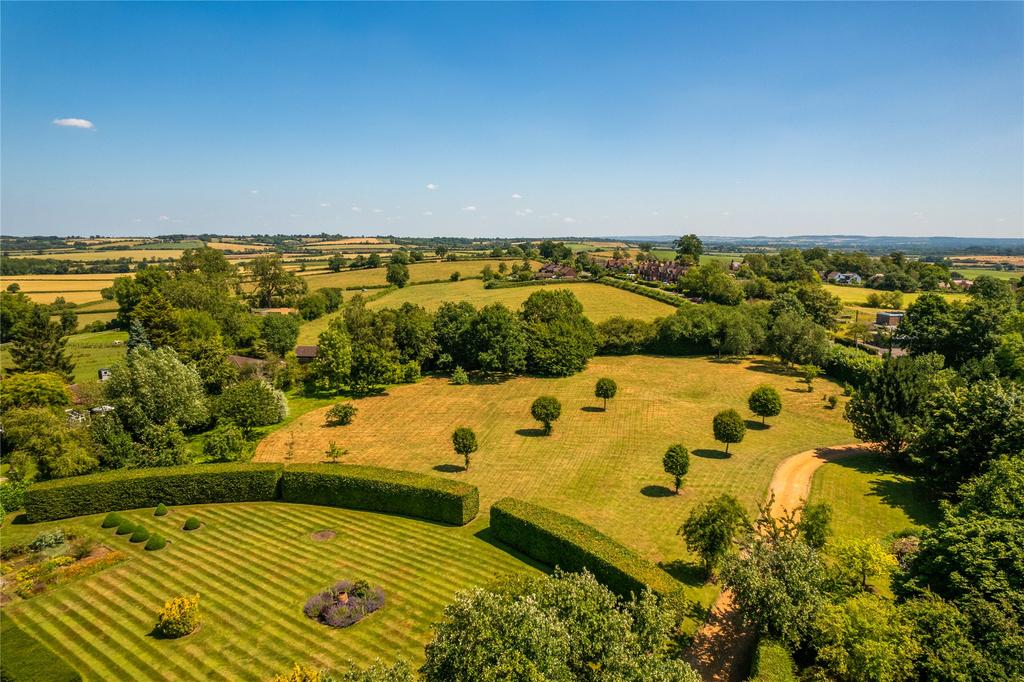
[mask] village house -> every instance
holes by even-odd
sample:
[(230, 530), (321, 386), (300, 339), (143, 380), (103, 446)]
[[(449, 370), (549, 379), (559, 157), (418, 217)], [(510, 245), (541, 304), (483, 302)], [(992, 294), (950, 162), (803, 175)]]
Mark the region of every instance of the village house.
[(674, 284), (687, 271), (686, 267), (679, 263), (674, 261), (647, 261), (637, 265), (635, 269), (638, 278), (648, 281), (660, 281), (665, 283)]
[(571, 267), (552, 262), (546, 264), (539, 269), (536, 276), (539, 279), (575, 279), (578, 275), (577, 271)]
[(843, 285), (860, 285), (862, 282), (862, 278), (859, 274), (851, 272), (843, 273), (832, 271), (827, 274), (825, 279), (832, 283)]
[(895, 329), (902, 321), (904, 314), (902, 311), (881, 311), (876, 313), (875, 326), (891, 329)]

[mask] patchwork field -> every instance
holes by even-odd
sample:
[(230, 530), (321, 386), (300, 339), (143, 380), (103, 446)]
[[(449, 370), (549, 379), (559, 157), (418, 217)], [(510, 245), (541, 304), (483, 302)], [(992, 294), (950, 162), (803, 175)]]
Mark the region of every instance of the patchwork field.
[[(4, 527), (4, 544), (30, 541), (42, 529), (60, 527), (101, 536), (108, 546), (131, 554), (127, 562), (29, 599), (3, 606), (3, 618), (44, 643), (89, 680), (267, 680), (290, 669), (295, 662), (342, 671), (349, 661), (364, 667), (379, 658), (389, 663), (402, 658), (419, 666), (430, 629), (457, 591), (485, 584), (499, 575), (537, 570), (478, 536), (479, 524), (457, 528), (407, 518), (313, 506), (261, 503), (178, 507), (165, 517), (152, 517), (152, 509), (123, 514), (171, 541), (162, 551), (150, 552), (99, 526), (102, 515), (55, 523)], [(309, 596), (343, 578), (363, 578), (386, 590), (385, 608), (350, 628), (333, 629), (306, 618), (301, 609)], [(182, 640), (160, 641), (150, 634), (166, 598), (197, 592), (201, 595), (202, 627)], [(185, 517), (195, 514), (205, 525), (191, 533), (180, 530)], [(325, 529), (336, 531), (335, 539), (314, 542), (310, 534)], [(19, 653), (6, 648), (5, 657)]]
[[(824, 284), (825, 289), (834, 295), (840, 298), (844, 305), (851, 307), (864, 307), (869, 294), (875, 293), (882, 294), (886, 291), (862, 287), (828, 284)], [(914, 302), (922, 294), (918, 293), (903, 293), (903, 309)], [(969, 296), (964, 293), (949, 293), (944, 295), (950, 300), (966, 300)]]
[[(683, 559), (686, 550), (675, 532), (693, 504), (721, 491), (736, 495), (752, 512), (765, 492), (776, 464), (783, 458), (810, 448), (854, 441), (850, 427), (842, 418), (842, 404), (835, 410), (825, 409), (823, 396), (840, 392), (836, 385), (822, 379), (813, 393), (807, 393), (794, 377), (779, 374), (775, 365), (759, 360), (723, 364), (702, 358), (628, 357), (595, 357), (584, 372), (564, 379), (513, 378), (503, 382), (456, 386), (441, 378), (427, 378), (416, 384), (392, 387), (385, 395), (357, 399), (358, 415), (349, 427), (325, 426), (326, 407), (312, 411), (268, 436), (257, 449), (257, 461), (282, 461), (294, 436), (294, 461), (322, 461), (331, 440), (350, 451), (342, 461), (439, 474), (480, 486), (482, 510), (502, 496), (512, 495), (543, 504), (584, 520), (655, 560)], [(776, 385), (783, 397), (784, 411), (764, 429), (750, 421), (745, 441), (732, 447), (729, 457), (712, 437), (711, 420), (718, 411), (731, 407), (750, 417), (745, 404), (750, 391), (761, 383)], [(682, 496), (671, 495), (669, 478), (662, 470), (662, 454), (677, 441), (691, 450), (691, 466)], [(543, 437), (529, 413), (530, 403), (539, 395), (555, 395), (562, 403), (562, 413), (551, 436)], [(476, 432), (480, 447), (466, 473), (451, 447), (451, 433), (457, 426), (469, 426)], [(603, 413), (593, 394), (596, 379), (607, 376), (618, 382), (618, 395)]]
[[(190, 246), (180, 246), (182, 247), (154, 248), (78, 250), (64, 251), (39, 255), (32, 253), (13, 253), (9, 255), (13, 258), (45, 258), (58, 260), (87, 261), (129, 259), (136, 261), (160, 259), (178, 259), (185, 248), (194, 248)], [(195, 246), (202, 246), (198, 241)]]
[(27, 295), (33, 302), (48, 304), (62, 296), (66, 302), (85, 303), (102, 300), (100, 292), (103, 288), (110, 287), (118, 274), (76, 274), (74, 275), (29, 275), (0, 277), (0, 288), (5, 289), (12, 284), (18, 284), (19, 290)]
[[(487, 260), (422, 262), (409, 265), (410, 282), (418, 282), (449, 278), (453, 272), (458, 272), (463, 276), (477, 276), (487, 264), (496, 271), (502, 259), (485, 259)], [(386, 267), (305, 275), (311, 289), (326, 287), (339, 287), (343, 288), (382, 285), (386, 284)], [(508, 267), (520, 261), (513, 259), (504, 259)], [(534, 269), (540, 267), (541, 263), (533, 262)]]

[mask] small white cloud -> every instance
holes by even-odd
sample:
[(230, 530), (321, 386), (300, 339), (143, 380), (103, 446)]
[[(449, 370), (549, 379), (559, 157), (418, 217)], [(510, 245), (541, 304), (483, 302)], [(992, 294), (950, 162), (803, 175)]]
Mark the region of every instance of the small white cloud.
[(518, 200), (523, 199), (522, 195), (518, 193), (513, 193), (511, 196), (512, 199)]
[(439, 189), (439, 185), (438, 185), (434, 183), (429, 183), (425, 185), (426, 189), (433, 191)]
[(291, 213), (290, 215), (289, 213), (289, 217), (294, 218), (302, 217), (302, 214), (295, 213)]
[(571, 217), (564, 217), (562, 221), (564, 223), (575, 223), (576, 221), (577, 220)]
[(169, 216), (165, 215), (161, 215), (158, 217), (158, 221), (163, 222), (168, 221), (170, 220)]
[(383, 211), (384, 210), (379, 208), (376, 208), (372, 209), (373, 214), (374, 213), (382, 213)]
[(997, 219), (997, 222), (1002, 223), (1004, 223), (1008, 220), (1004, 217), (1001, 217)]
[(424, 211), (420, 214), (423, 216), (432, 216), (434, 212), (430, 211)]
[(251, 189), (250, 188), (249, 193), (253, 195), (257, 195), (260, 194), (260, 190), (256, 189)]
[(362, 208), (358, 206), (351, 206), (351, 211), (358, 213), (362, 212)]
[(469, 205), (462, 208), (462, 211), (469, 212), (473, 212), (477, 211), (477, 207), (472, 205)]
[(135, 223), (140, 223), (142, 222), (141, 218), (135, 218), (130, 222)]
[(551, 215), (553, 217), (559, 217), (560, 215), (560, 213), (556, 212), (552, 212)]
[(68, 127), (93, 130), (95, 127), (92, 121), (80, 118), (58, 118), (53, 120), (53, 124), (60, 127)]
[(323, 202), (318, 205), (323, 208), (330, 207), (331, 205), (332, 204), (325, 202)]
[(657, 210), (655, 210), (651, 212), (652, 216), (660, 216), (661, 214), (661, 212)]
[(731, 216), (731, 212), (729, 211), (723, 211), (722, 210), (721, 215), (726, 217)]

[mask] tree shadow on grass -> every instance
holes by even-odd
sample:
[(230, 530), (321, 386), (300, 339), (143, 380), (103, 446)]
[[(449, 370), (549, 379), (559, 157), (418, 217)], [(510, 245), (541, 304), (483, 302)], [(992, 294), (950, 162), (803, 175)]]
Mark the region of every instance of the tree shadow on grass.
[(30, 524), (27, 513), (25, 512), (19, 512), (11, 521), (11, 525), (26, 525)]
[(467, 469), (463, 466), (452, 464), (440, 464), (433, 467), (433, 470), (444, 473), (457, 473), (462, 472)]
[(698, 449), (691, 451), (694, 456), (711, 459), (727, 459), (731, 457), (731, 454), (721, 450), (705, 449)]
[(492, 529), (488, 526), (474, 534), (474, 537), (512, 556), (520, 561), (537, 569), (545, 573), (551, 573), (553, 567), (547, 565), (537, 561), (517, 550), (503, 543), (495, 537)]
[(469, 383), (472, 385), (493, 385), (502, 384), (515, 377), (513, 375), (501, 373), (473, 372), (469, 374)]
[(661, 485), (647, 485), (640, 490), (641, 494), (646, 497), (655, 498), (672, 497), (676, 496), (674, 490)]
[(595, 406), (582, 406), (581, 411), (592, 413), (596, 413), (605, 412), (604, 408)]
[[(921, 481), (895, 467), (879, 453), (872, 452), (834, 460), (832, 464), (852, 469), (864, 474), (874, 474), (880, 477), (870, 481), (871, 495), (880, 499), (885, 505), (902, 510), (915, 525), (928, 526), (937, 523), (942, 516), (933, 495)], [(893, 478), (880, 478), (886, 475)]]
[(772, 374), (780, 376), (796, 376), (795, 370), (791, 367), (787, 367), (778, 362), (769, 360), (757, 359), (752, 361), (745, 369), (752, 371)]
[(546, 435), (544, 430), (540, 428), (523, 428), (521, 429), (517, 429), (515, 433), (518, 435), (525, 437), (542, 437)]
[(759, 421), (747, 419), (745, 420), (746, 428), (753, 431), (760, 431), (767, 430), (770, 426)]

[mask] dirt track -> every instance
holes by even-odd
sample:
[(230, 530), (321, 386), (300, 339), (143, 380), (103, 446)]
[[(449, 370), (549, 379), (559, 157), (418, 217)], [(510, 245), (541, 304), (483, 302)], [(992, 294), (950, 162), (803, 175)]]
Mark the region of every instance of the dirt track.
[[(743, 627), (741, 613), (734, 603), (730, 592), (726, 590), (720, 593), (705, 624), (696, 634), (687, 656), (690, 663), (706, 682), (742, 682), (747, 676), (756, 639), (753, 633)], [(775, 497), (772, 512), (795, 509), (807, 499), (815, 471), (825, 463), (865, 452), (869, 449), (865, 444), (857, 443), (805, 451), (784, 459), (776, 468), (769, 486), (768, 499), (774, 491)]]

